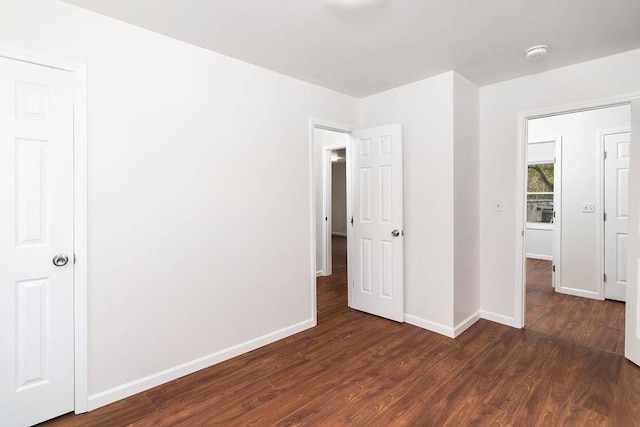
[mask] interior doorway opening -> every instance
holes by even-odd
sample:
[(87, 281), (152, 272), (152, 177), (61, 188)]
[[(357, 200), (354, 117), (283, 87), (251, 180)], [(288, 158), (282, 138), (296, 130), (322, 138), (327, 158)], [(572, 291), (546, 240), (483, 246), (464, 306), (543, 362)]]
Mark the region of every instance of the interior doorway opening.
[[(523, 325), (528, 329), (615, 353), (624, 354), (625, 305), (608, 299), (624, 301), (626, 277), (626, 231), (622, 225), (616, 228), (614, 238), (606, 239), (612, 224), (622, 224), (628, 215), (628, 183), (631, 109), (629, 104), (594, 107), (590, 109), (526, 118), (524, 192), (524, 260)], [(607, 202), (614, 193), (616, 202)], [(613, 164), (611, 158), (624, 159)], [(612, 164), (617, 168), (612, 174)]]

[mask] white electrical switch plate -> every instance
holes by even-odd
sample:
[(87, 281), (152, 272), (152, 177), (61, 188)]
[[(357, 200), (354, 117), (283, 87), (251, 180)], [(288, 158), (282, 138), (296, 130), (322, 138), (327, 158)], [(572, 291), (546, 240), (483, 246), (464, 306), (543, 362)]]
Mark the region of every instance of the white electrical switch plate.
[(582, 203), (582, 213), (595, 213), (595, 204), (593, 203)]

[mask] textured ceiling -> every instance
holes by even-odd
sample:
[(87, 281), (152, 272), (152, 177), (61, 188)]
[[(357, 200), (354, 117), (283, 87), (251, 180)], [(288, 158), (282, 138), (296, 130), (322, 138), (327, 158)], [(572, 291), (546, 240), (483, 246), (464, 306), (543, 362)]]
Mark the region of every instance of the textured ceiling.
[[(640, 0), (163, 0), (63, 0), (138, 26), (309, 82), (359, 97), (365, 96), (448, 71), (454, 70), (480, 86), (622, 52), (640, 47)], [(524, 50), (535, 44), (549, 44), (549, 55), (535, 62), (526, 60)]]

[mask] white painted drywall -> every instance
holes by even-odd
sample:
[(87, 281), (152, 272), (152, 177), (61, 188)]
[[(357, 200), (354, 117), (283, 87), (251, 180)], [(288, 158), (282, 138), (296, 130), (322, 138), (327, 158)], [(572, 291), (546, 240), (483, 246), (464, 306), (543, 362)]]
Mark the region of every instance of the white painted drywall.
[(53, 0), (2, 0), (0, 6), (0, 44), (88, 65), (89, 273), (88, 296), (89, 320), (89, 393), (103, 403), (126, 392), (131, 383), (140, 380), (143, 388), (149, 376), (243, 344), (312, 325), (311, 288), (312, 252), (309, 117), (357, 126), (357, 100)]
[(479, 310), (479, 255), (478, 184), (479, 172), (478, 149), (478, 88), (455, 73), (449, 72), (444, 74), (362, 99), (360, 106), (360, 124), (364, 128), (398, 122), (402, 123), (404, 140), (405, 302), (406, 321), (443, 334), (452, 335), (460, 323), (477, 314)]
[(553, 260), (553, 229), (543, 229), (527, 227), (525, 234), (526, 253), (526, 257), (530, 258), (548, 260)]
[[(621, 95), (640, 92), (640, 49), (539, 74), (482, 87), (480, 93), (480, 268), (481, 306), (485, 317), (508, 324), (517, 325), (519, 320), (514, 318), (514, 288), (521, 285), (514, 280), (515, 258), (515, 220), (517, 121), (518, 113)], [(502, 202), (502, 212), (495, 212), (492, 205), (497, 201)]]
[[(630, 105), (621, 106), (530, 120), (528, 124), (528, 138), (533, 141), (553, 138), (557, 134), (562, 136), (562, 201), (561, 212), (562, 218), (561, 255), (562, 265), (560, 277), (556, 280), (556, 288), (563, 292), (597, 298), (601, 274), (600, 267), (602, 262), (601, 251), (598, 240), (603, 226), (603, 207), (597, 205), (601, 190), (597, 174), (602, 158), (600, 132), (630, 128)], [(582, 203), (596, 203), (596, 213), (583, 213), (581, 209)], [(527, 253), (531, 248), (527, 242)]]
[(346, 162), (332, 163), (332, 233), (347, 234), (346, 188)]
[(479, 156), (479, 89), (472, 83), (454, 72), (454, 85), (453, 89), (454, 105), (454, 258), (454, 325), (459, 325), (469, 318), (478, 314), (480, 307), (479, 268)]
[(453, 73), (449, 72), (432, 78), (361, 99), (360, 108), (360, 126), (365, 128), (394, 123), (402, 123), (404, 148), (404, 212), (405, 310), (407, 321), (436, 330), (453, 327), (454, 238), (453, 143), (454, 132), (453, 125)]

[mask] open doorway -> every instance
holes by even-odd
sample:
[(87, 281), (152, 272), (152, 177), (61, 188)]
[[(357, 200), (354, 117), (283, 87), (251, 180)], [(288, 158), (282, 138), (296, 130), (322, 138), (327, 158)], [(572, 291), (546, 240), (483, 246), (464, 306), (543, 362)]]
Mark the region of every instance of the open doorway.
[(328, 192), (326, 198), (328, 206), (327, 210), (329, 214), (327, 228), (328, 231), (327, 254), (330, 260), (330, 268), (329, 270), (331, 274), (343, 274), (346, 281), (347, 265), (347, 182), (346, 159), (346, 148), (331, 150), (330, 161), (331, 161), (329, 178), (327, 184)]
[[(316, 278), (333, 276), (333, 240), (343, 236), (333, 229), (334, 216), (332, 210), (333, 163), (340, 161), (340, 154), (344, 149), (345, 167), (346, 218), (339, 218), (337, 224), (346, 224), (346, 273), (343, 278), (348, 307), (381, 317), (400, 322), (404, 321), (404, 274), (403, 267), (404, 251), (403, 208), (402, 125), (398, 123), (365, 129), (355, 130), (323, 125), (312, 120), (312, 144), (313, 186), (315, 193), (314, 209)], [(318, 292), (317, 298), (312, 301), (319, 309), (321, 297)], [(314, 296), (318, 290), (316, 285), (313, 290)]]
[(348, 271), (347, 267), (348, 241), (347, 217), (350, 213), (349, 198), (349, 182), (348, 159), (351, 136), (347, 128), (324, 126), (313, 126), (313, 168), (314, 172), (316, 257), (316, 308), (319, 322), (333, 314), (337, 310), (348, 310)]
[(526, 172), (523, 183), (526, 188), (525, 227), (524, 233), (525, 241), (525, 328), (614, 353), (624, 354), (624, 333), (625, 311), (623, 290), (626, 277), (626, 230), (623, 224), (627, 215), (630, 128), (631, 112), (628, 104), (565, 113), (527, 119), (526, 127)]

